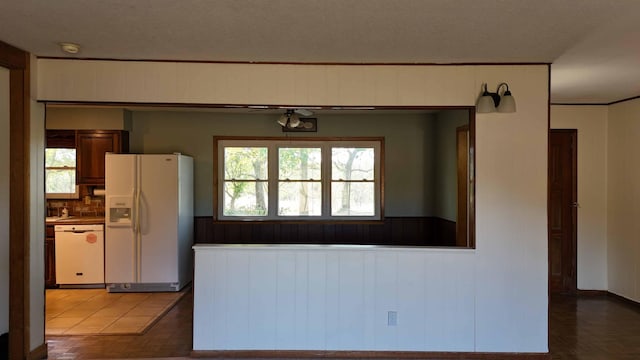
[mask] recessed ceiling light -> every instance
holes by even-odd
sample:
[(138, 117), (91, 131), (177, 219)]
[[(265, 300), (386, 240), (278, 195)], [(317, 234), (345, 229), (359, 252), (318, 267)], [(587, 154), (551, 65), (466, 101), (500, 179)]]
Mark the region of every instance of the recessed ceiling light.
[(60, 46), (62, 50), (63, 51), (70, 54), (76, 54), (78, 53), (80, 49), (80, 45), (72, 43), (60, 43)]

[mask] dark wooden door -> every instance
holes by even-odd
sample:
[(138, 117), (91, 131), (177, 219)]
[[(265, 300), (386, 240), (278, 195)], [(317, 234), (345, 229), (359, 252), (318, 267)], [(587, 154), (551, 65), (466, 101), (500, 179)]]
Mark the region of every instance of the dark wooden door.
[(555, 129), (550, 131), (549, 140), (549, 154), (548, 175), (549, 187), (548, 240), (549, 262), (549, 285), (551, 293), (568, 293), (575, 292), (577, 287), (577, 201), (577, 131), (573, 129)]
[(470, 201), (469, 192), (469, 129), (467, 124), (456, 129), (457, 181), (457, 208), (456, 231), (456, 246), (461, 247), (467, 247), (471, 245), (469, 239), (469, 225), (468, 210)]

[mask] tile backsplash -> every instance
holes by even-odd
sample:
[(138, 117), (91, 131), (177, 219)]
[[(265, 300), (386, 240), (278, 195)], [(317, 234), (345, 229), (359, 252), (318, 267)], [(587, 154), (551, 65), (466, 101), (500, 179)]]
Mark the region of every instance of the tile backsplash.
[(64, 208), (68, 209), (69, 216), (105, 216), (104, 201), (104, 197), (85, 195), (82, 199), (60, 200), (47, 200), (47, 216), (61, 216)]

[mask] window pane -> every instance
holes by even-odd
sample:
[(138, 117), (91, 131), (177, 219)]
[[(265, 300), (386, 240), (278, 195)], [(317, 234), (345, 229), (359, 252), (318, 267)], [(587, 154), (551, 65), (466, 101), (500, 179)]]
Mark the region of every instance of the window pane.
[(279, 179), (302, 180), (321, 180), (321, 148), (279, 148)]
[(76, 165), (76, 149), (60, 148), (45, 148), (45, 167), (70, 167), (75, 169)]
[(278, 194), (278, 215), (285, 216), (321, 216), (321, 184), (318, 182), (280, 182)]
[(374, 175), (375, 153), (373, 148), (352, 148), (334, 147), (332, 150), (332, 180), (374, 180)]
[(224, 147), (224, 178), (227, 180), (266, 180), (268, 177), (268, 149), (265, 147)]
[(45, 189), (46, 193), (75, 193), (76, 189), (75, 187), (76, 185), (75, 174), (76, 176), (75, 168), (68, 170), (53, 170), (49, 169), (45, 171)]
[(223, 211), (225, 216), (266, 216), (268, 209), (268, 190), (267, 183), (262, 181), (242, 181), (244, 182), (224, 181), (224, 188)]
[(332, 195), (331, 216), (371, 216), (375, 215), (375, 198), (374, 183), (332, 182), (331, 197)]

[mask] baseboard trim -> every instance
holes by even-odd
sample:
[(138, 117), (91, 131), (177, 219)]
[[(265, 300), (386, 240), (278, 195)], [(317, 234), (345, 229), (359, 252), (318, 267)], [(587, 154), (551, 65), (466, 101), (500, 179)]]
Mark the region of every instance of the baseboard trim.
[(610, 293), (608, 291), (604, 290), (577, 290), (577, 295), (582, 296), (606, 296)]
[(640, 308), (640, 302), (637, 302), (633, 300), (617, 294), (611, 292), (607, 292), (607, 295), (615, 299), (633, 306), (638, 308), (639, 310)]
[(29, 355), (29, 359), (44, 359), (48, 358), (48, 348), (46, 342), (45, 342), (31, 351)]
[(491, 353), (469, 352), (428, 352), (406, 351), (332, 351), (294, 350), (290, 351), (266, 350), (222, 350), (218, 351), (200, 350), (194, 350), (190, 353), (192, 358), (262, 358), (268, 359), (291, 358), (345, 358), (356, 359), (360, 358), (377, 359), (408, 359), (477, 360), (510, 360), (514, 359), (523, 360), (551, 360), (551, 353)]

